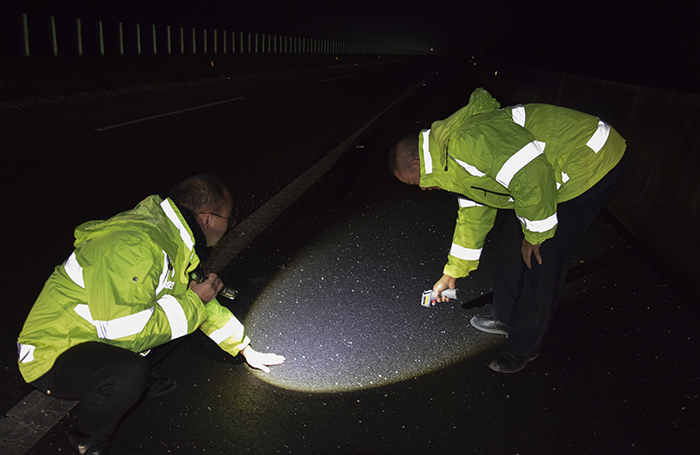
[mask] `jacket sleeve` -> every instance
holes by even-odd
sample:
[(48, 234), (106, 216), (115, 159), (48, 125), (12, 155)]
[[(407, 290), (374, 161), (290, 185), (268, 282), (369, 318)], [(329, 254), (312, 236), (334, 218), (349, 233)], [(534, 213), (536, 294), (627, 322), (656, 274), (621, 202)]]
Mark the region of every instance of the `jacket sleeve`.
[[(191, 333), (207, 318), (207, 312), (200, 298), (186, 286), (184, 293), (172, 294), (167, 292), (169, 279), (173, 273), (168, 257), (141, 233), (120, 231), (91, 241), (77, 252), (76, 260), (81, 271), (87, 303), (76, 305), (75, 312), (95, 327), (98, 337), (104, 342), (137, 352), (142, 352), (171, 340)], [(70, 267), (67, 261), (66, 268)]]
[(208, 317), (201, 326), (200, 329), (222, 349), (234, 356), (250, 344), (250, 340), (245, 334), (244, 327), (232, 313), (225, 307), (220, 305), (215, 298), (206, 305), (206, 309)]
[(486, 236), (492, 227), (497, 213), (496, 209), (482, 205), (463, 197), (459, 197), (459, 206), (458, 216), (447, 264), (446, 264), (442, 273), (457, 278), (466, 276), (472, 271), (477, 269), (480, 257), (485, 241)]

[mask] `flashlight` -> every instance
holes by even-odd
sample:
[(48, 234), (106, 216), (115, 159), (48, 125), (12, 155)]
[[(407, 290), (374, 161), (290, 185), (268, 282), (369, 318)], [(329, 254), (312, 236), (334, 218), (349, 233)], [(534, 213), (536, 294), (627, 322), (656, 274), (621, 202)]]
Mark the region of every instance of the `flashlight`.
[[(236, 298), (237, 294), (237, 290), (231, 288), (224, 285), (220, 291), (219, 291), (218, 295), (226, 298), (232, 300)], [(190, 273), (190, 279), (199, 283), (206, 281), (207, 275), (203, 274), (199, 268), (198, 269)]]
[[(422, 293), (421, 305), (425, 307), (430, 307), (433, 302), (436, 301), (437, 297), (433, 290), (427, 290)], [(450, 299), (457, 299), (456, 293), (456, 289), (446, 289), (442, 291), (441, 295)]]

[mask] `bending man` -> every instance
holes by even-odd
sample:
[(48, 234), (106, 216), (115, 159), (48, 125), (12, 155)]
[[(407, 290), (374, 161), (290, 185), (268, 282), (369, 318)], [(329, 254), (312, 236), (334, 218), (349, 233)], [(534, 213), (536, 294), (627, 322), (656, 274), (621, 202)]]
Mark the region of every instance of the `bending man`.
[[(538, 356), (542, 343), (564, 287), (571, 252), (583, 233), (603, 207), (619, 183), (627, 168), (624, 139), (606, 122), (596, 117), (566, 108), (543, 104), (519, 105), (500, 109), (500, 104), (480, 87), (472, 93), (469, 104), (444, 120), (434, 122), (429, 129), (401, 140), (392, 148), (389, 164), (392, 172), (401, 182), (427, 189), (441, 189), (459, 194), (459, 211), (451, 249), (442, 276), (433, 288), (438, 294), (448, 288), (455, 288), (457, 278), (464, 277), (477, 268), (486, 236), (494, 225), (497, 263), (491, 316), (474, 316), (471, 323), (476, 329), (509, 336), (506, 346), (491, 362), (490, 368), (497, 372), (510, 373), (519, 371)], [(448, 300), (441, 296), (438, 301)]]

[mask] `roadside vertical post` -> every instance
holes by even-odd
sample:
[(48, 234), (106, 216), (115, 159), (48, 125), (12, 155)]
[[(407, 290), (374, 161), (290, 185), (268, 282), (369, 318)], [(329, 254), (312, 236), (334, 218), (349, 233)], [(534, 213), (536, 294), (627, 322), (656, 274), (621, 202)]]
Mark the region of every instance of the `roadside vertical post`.
[(141, 55), (141, 41), (140, 24), (137, 23), (136, 26), (136, 39), (137, 51), (137, 55)]
[(153, 23), (151, 28), (152, 30), (152, 49), (153, 55), (157, 55), (157, 41), (156, 36), (157, 38), (156, 31), (156, 27)]
[(168, 26), (166, 26), (167, 49), (167, 54), (170, 55), (171, 55), (172, 51), (171, 34), (171, 28), (168, 24)]
[(101, 20), (97, 20), (98, 31), (98, 41), (99, 53), (100, 57), (105, 55), (104, 41), (104, 37), (103, 24)]
[(195, 28), (192, 28), (192, 53), (195, 54), (196, 54), (196, 32)]
[(76, 22), (76, 47), (78, 57), (83, 55), (82, 37), (82, 34), (81, 19), (77, 17)]
[(54, 16), (50, 16), (50, 25), (52, 54), (54, 57), (58, 56), (58, 48), (57, 37), (55, 17)]
[(29, 57), (30, 55), (29, 33), (28, 22), (28, 17), (26, 13), (22, 13), (23, 36), (23, 52), (24, 56)]
[(118, 29), (119, 49), (119, 53), (122, 57), (124, 54), (124, 42), (123, 27), (123, 23), (119, 21), (118, 25)]

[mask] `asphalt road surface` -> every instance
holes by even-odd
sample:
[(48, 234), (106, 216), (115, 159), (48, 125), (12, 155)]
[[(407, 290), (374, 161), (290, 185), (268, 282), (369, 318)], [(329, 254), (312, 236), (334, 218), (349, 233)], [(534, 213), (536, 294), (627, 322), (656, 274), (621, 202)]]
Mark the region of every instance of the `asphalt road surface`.
[[(466, 103), (473, 88), (489, 84), (465, 61), (398, 62), (289, 72), (40, 101), (0, 111), (3, 156), (14, 156), (3, 181), (9, 254), (3, 263), (5, 328), (2, 332), (2, 452), (36, 454), (71, 453), (64, 434), (75, 418), (74, 403), (45, 398), (23, 382), (16, 368), (14, 342), (29, 308), (51, 270), (71, 253), (73, 227), (84, 221), (106, 217), (129, 208), (151, 193), (165, 194), (174, 179), (196, 170), (215, 171), (236, 187), (236, 216), (242, 222), (207, 265), (240, 293), (228, 306), (244, 323), (256, 349), (286, 355), (287, 361), (267, 374), (249, 369), (239, 358), (231, 358), (202, 335), (194, 334), (154, 370), (178, 381), (176, 394), (142, 403), (125, 418), (113, 440), (116, 454), (269, 453), (418, 453), (547, 454), (696, 453), (699, 411), (698, 316), (611, 217), (599, 216), (571, 259), (570, 281), (540, 357), (514, 376), (494, 373), (487, 366), (505, 338), (476, 331), (468, 324), (472, 315), (489, 311), (493, 261), (489, 238), (479, 271), (458, 282), (458, 300), (430, 308), (420, 307), (420, 294), (439, 278), (451, 240), (457, 206), (454, 195), (404, 186), (387, 172), (386, 152), (395, 139), (445, 117)], [(505, 106), (518, 100), (499, 99)]]

